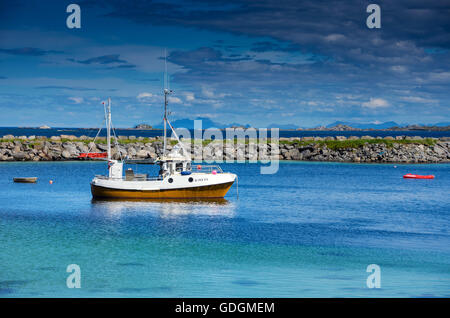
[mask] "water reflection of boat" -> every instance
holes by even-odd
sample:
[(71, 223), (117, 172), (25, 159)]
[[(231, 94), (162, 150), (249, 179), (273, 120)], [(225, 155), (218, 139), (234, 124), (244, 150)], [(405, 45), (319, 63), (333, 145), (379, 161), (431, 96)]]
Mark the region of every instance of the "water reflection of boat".
[(128, 215), (150, 215), (155, 214), (160, 217), (165, 218), (170, 218), (188, 215), (205, 216), (234, 217), (235, 205), (231, 202), (223, 198), (213, 199), (163, 199), (159, 200), (131, 199), (102, 199), (92, 198), (92, 210), (95, 215), (100, 215), (107, 218), (116, 218)]
[[(196, 198), (188, 199), (180, 198), (182, 199), (171, 198), (166, 199), (153, 199), (152, 202), (165, 203), (175, 203), (182, 204), (180, 203), (191, 204), (206, 204), (223, 205), (230, 204), (228, 200), (224, 198)], [(130, 198), (92, 198), (91, 202), (94, 204), (98, 203), (111, 202), (148, 202), (148, 199)]]

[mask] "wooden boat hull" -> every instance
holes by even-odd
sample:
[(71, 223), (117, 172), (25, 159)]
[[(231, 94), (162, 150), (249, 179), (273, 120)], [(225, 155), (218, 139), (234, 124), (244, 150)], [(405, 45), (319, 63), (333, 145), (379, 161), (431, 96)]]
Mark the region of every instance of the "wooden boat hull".
[(17, 183), (36, 183), (37, 181), (37, 177), (19, 177), (17, 178), (13, 178), (13, 181)]
[(203, 186), (173, 189), (155, 190), (141, 190), (117, 189), (99, 186), (97, 185), (91, 184), (91, 190), (93, 198), (130, 199), (184, 199), (207, 198), (223, 198), (226, 194), (234, 182), (234, 181), (230, 182)]

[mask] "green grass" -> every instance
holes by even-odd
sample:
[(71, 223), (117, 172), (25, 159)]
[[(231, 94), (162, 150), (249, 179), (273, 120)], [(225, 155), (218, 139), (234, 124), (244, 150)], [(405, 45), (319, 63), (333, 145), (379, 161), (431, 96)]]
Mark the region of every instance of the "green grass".
[(390, 148), (391, 148), (396, 144), (421, 144), (431, 146), (435, 145), (437, 141), (430, 138), (423, 139), (409, 140), (390, 140), (384, 139), (378, 138), (380, 139), (366, 139), (344, 140), (341, 141), (337, 140), (332, 140), (310, 141), (288, 141), (286, 140), (280, 141), (280, 144), (297, 144), (301, 146), (313, 145), (316, 144), (320, 146), (326, 146), (330, 149), (336, 150), (337, 149), (360, 148), (367, 144), (383, 144)]
[[(419, 144), (431, 146), (435, 145), (437, 141), (430, 138), (415, 140), (389, 140), (379, 138), (381, 139), (367, 139), (345, 140), (340, 141), (338, 140), (303, 141), (295, 140), (280, 140), (278, 144), (287, 144), (301, 146), (315, 145), (322, 146), (326, 146), (330, 149), (336, 150), (337, 149), (360, 148), (367, 144), (383, 144), (390, 148), (394, 146), (394, 144)], [(150, 143), (156, 140), (153, 138), (145, 138), (142, 140), (130, 140), (128, 139), (118, 140), (118, 144), (143, 143)], [(248, 144), (251, 142), (258, 143), (258, 140), (240, 139), (235, 138), (233, 142), (236, 144)], [(54, 142), (49, 139), (36, 139), (32, 141), (27, 141), (27, 143), (33, 147), (40, 144), (45, 141)], [(93, 139), (85, 140), (70, 140), (65, 138), (58, 142), (62, 143), (67, 142), (82, 142), (85, 144), (89, 144)], [(202, 140), (202, 145), (205, 146), (211, 143), (219, 143), (224, 141), (208, 140)], [(13, 142), (17, 140), (23, 142), (23, 140), (19, 139), (7, 140), (9, 139), (0, 139), (0, 142)], [(106, 144), (106, 140), (97, 138), (96, 143), (102, 144)], [(175, 140), (169, 140), (170, 145), (174, 145), (178, 142)], [(198, 144), (199, 140), (191, 140), (191, 144)], [(267, 143), (271, 143), (271, 140), (267, 138)]]

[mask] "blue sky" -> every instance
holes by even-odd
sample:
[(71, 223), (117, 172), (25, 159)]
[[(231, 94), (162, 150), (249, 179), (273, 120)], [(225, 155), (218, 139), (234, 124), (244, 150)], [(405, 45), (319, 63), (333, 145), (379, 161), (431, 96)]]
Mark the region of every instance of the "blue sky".
[[(310, 127), (337, 121), (366, 122), (433, 123), (450, 121), (450, 3), (446, 1), (373, 1), (381, 6), (381, 29), (369, 29), (365, 26), (367, 1), (300, 1), (296, 0), (226, 1), (128, 1), (120, 0), (22, 1), (0, 2), (0, 126), (99, 127), (103, 113), (101, 101), (111, 96), (113, 103), (113, 120), (116, 127), (129, 127), (142, 122), (153, 124), (161, 122), (164, 52), (166, 48), (171, 88), (175, 91), (170, 104), (173, 119), (207, 117), (217, 122), (250, 124), (256, 127), (264, 127), (273, 123)], [(75, 2), (81, 6), (81, 29), (67, 29), (66, 24), (66, 6)]]

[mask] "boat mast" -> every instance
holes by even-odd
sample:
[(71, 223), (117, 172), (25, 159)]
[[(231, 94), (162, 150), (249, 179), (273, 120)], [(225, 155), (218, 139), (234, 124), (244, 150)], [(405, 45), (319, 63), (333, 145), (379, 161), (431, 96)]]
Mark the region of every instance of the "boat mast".
[(168, 93), (168, 89), (165, 88), (164, 91), (164, 119), (163, 117), (164, 125), (164, 132), (163, 151), (163, 157), (165, 156), (166, 152), (166, 141), (167, 117), (167, 112), (168, 98), (167, 98), (169, 91)]
[(107, 113), (107, 120), (106, 118), (107, 124), (107, 155), (108, 163), (111, 159), (111, 140), (110, 142), (111, 136), (110, 132), (111, 126), (111, 100), (112, 99), (108, 98)]

